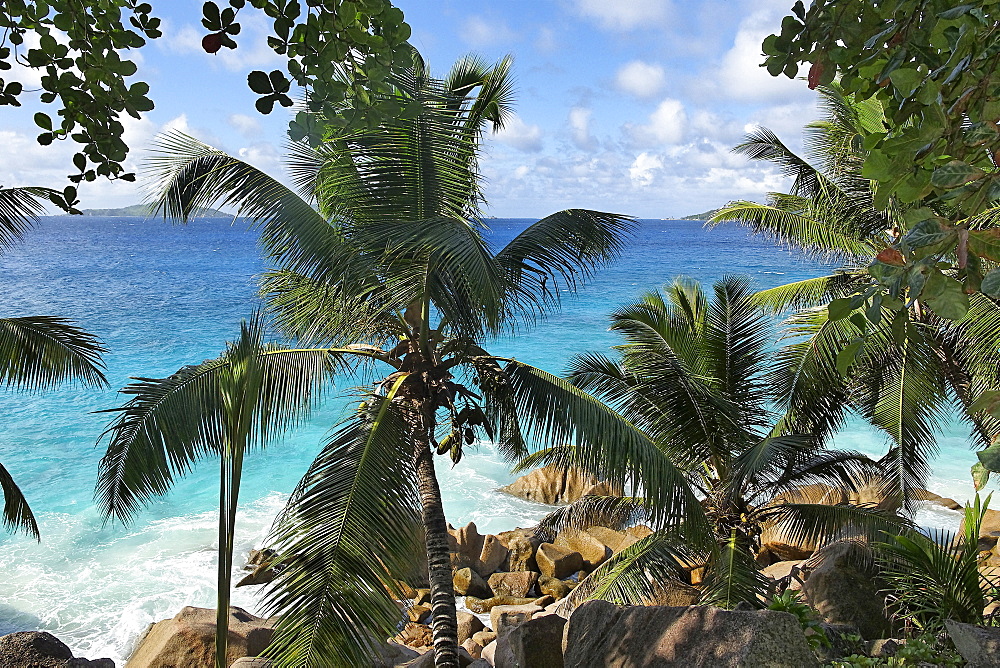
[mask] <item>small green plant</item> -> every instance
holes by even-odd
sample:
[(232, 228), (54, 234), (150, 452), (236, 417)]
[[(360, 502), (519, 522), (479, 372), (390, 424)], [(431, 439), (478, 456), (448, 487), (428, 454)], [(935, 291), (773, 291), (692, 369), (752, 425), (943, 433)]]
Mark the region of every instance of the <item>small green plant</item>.
[(827, 668), (865, 668), (882, 666), (897, 668), (932, 665), (941, 668), (956, 668), (964, 665), (964, 661), (953, 648), (939, 641), (934, 635), (924, 634), (908, 640), (900, 649), (895, 656), (885, 658), (879, 657), (871, 657), (858, 653), (843, 657), (826, 664)]
[(787, 590), (781, 594), (776, 595), (768, 602), (767, 609), (789, 613), (795, 616), (803, 630), (811, 649), (816, 650), (830, 647), (831, 643), (819, 619), (818, 613), (801, 599), (799, 591)]
[(990, 500), (990, 496), (981, 501), (977, 492), (974, 504), (966, 507), (963, 533), (958, 536), (946, 531), (935, 530), (925, 534), (915, 531), (897, 536), (891, 536), (888, 542), (877, 544), (876, 554), (882, 568), (882, 575), (890, 587), (886, 591), (896, 618), (926, 633), (934, 634), (943, 630), (945, 620), (949, 619), (970, 624), (983, 624), (983, 611), (992, 599), (983, 592), (993, 585), (979, 570), (978, 555), (979, 529)]

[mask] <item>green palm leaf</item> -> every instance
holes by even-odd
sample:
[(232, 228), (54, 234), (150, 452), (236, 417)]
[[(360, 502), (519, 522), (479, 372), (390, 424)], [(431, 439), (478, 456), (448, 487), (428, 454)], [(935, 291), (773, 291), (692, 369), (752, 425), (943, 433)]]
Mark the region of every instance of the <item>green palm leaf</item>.
[[(121, 393), (133, 396), (123, 407), (105, 410), (118, 415), (101, 436), (108, 439), (107, 451), (100, 462), (96, 495), (105, 518), (128, 522), (151, 497), (167, 493), (176, 476), (185, 474), (199, 458), (220, 453), (224, 443), (229, 412), (221, 384), (235, 364), (240, 364), (241, 349), (233, 344), (224, 356), (193, 366), (183, 367), (167, 378), (136, 378), (136, 382), (124, 388)], [(253, 360), (259, 366), (262, 379), (247, 437), (248, 444), (260, 446), (299, 420), (320, 397), (323, 384), (347, 366), (344, 361), (361, 353), (351, 350), (309, 349), (294, 350), (263, 344)], [(244, 345), (253, 333), (244, 328)]]
[(51, 189), (39, 187), (0, 188), (0, 253), (7, 251), (15, 244), (22, 239), (25, 232), (37, 223), (39, 215), (46, 209), (40, 200), (51, 200), (61, 197), (61, 193)]
[(40, 541), (40, 535), (37, 523), (31, 510), (23, 494), (6, 468), (0, 462), (0, 489), (3, 493), (4, 499), (3, 516), (3, 526), (7, 529), (13, 531), (22, 531)]
[(357, 414), (340, 425), (311, 466), (294, 497), (272, 531), (272, 540), (286, 566), (266, 593), (266, 606), (280, 615), (274, 639), (267, 652), (279, 667), (324, 666), (348, 668), (371, 663), (374, 641), (394, 634), (401, 615), (393, 599), (394, 579), (410, 572), (419, 549), (417, 500), (404, 417), (392, 401), (398, 382), (387, 397), (367, 396)]
[(561, 379), (534, 367), (511, 360), (503, 370), (512, 388), (519, 415), (523, 423), (530, 426), (530, 434), (536, 443), (569, 443), (575, 447), (574, 463), (598, 477), (622, 487), (640, 490), (646, 502), (650, 517), (658, 522), (669, 517), (684, 516), (696, 531), (705, 529), (703, 511), (681, 473), (660, 448), (632, 425), (595, 398)]
[(735, 529), (727, 541), (718, 549), (713, 552), (706, 566), (706, 578), (703, 585), (700, 603), (731, 609), (744, 602), (759, 608), (767, 590), (767, 578), (759, 572), (751, 554), (739, 544)]
[(70, 320), (49, 316), (30, 316), (28, 317), (0, 318), (0, 384), (19, 389), (42, 389), (70, 380), (76, 380), (89, 387), (101, 387), (107, 385), (103, 373), (104, 366), (100, 356), (106, 351), (97, 338), (72, 324)]

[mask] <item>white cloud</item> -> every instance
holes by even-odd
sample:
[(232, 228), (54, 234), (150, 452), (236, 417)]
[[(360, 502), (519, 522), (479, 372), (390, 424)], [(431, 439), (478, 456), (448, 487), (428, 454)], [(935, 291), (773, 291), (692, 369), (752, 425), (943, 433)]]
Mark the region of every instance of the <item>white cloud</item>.
[(488, 20), (478, 16), (470, 16), (462, 22), (461, 33), (462, 40), (472, 47), (481, 48), (500, 44), (514, 40), (516, 36), (503, 20)]
[(270, 27), (266, 20), (258, 14), (252, 14), (240, 20), (243, 32), (234, 38), (238, 45), (237, 49), (222, 48), (215, 54), (207, 54), (202, 47), (202, 40), (206, 33), (206, 29), (189, 24), (177, 28), (165, 20), (163, 27), (164, 36), (155, 42), (168, 51), (180, 54), (199, 54), (214, 64), (220, 64), (229, 71), (240, 72), (256, 68), (265, 68), (279, 66), (284, 63), (284, 57), (277, 54), (266, 44), (266, 38), (270, 33)]
[(721, 95), (741, 101), (779, 103), (810, 98), (814, 96), (803, 81), (789, 80), (786, 76), (773, 77), (760, 65), (764, 60), (761, 45), (765, 37), (774, 32), (780, 24), (780, 19), (788, 10), (767, 8), (750, 15), (741, 22), (732, 46), (724, 56), (716, 73), (708, 72), (699, 85), (708, 96)]
[(648, 98), (657, 95), (663, 88), (665, 81), (664, 70), (660, 66), (638, 60), (627, 63), (618, 70), (615, 77), (615, 85), (618, 89), (641, 98)]
[(625, 124), (624, 129), (633, 141), (641, 145), (679, 144), (684, 138), (687, 124), (687, 115), (683, 103), (676, 99), (666, 98), (659, 104), (657, 108), (649, 117), (649, 122), (644, 125)]
[(252, 138), (259, 135), (261, 131), (261, 126), (258, 119), (242, 114), (232, 114), (227, 118), (227, 122), (243, 136), (247, 138)]
[(538, 35), (535, 40), (534, 45), (537, 50), (544, 53), (551, 53), (557, 50), (558, 44), (554, 31), (549, 26), (541, 26), (538, 31)]
[(539, 152), (542, 148), (542, 130), (538, 125), (525, 123), (517, 114), (513, 114), (503, 129), (494, 135), (497, 140), (524, 152)]
[(629, 176), (633, 184), (639, 187), (647, 187), (651, 185), (654, 178), (653, 171), (663, 169), (663, 161), (657, 156), (644, 152), (639, 154), (629, 168)]
[(272, 176), (278, 176), (281, 169), (281, 155), (276, 147), (272, 144), (268, 142), (260, 142), (238, 149), (237, 154), (239, 158), (256, 167), (262, 171)]
[(617, 2), (610, 2), (606, 0), (575, 0), (577, 11), (584, 16), (596, 21), (602, 28), (622, 32), (653, 24), (662, 24), (671, 16), (673, 9), (669, 0), (621, 0)]
[(575, 146), (580, 149), (588, 151), (593, 149), (596, 143), (590, 131), (590, 125), (592, 110), (582, 107), (573, 107), (569, 113), (569, 124), (572, 134), (572, 139)]

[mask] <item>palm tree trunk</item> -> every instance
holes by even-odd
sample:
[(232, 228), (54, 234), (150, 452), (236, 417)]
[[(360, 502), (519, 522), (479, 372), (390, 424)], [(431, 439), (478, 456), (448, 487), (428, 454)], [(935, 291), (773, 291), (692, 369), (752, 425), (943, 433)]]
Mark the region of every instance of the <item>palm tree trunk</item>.
[(422, 510), (422, 520), (425, 533), (429, 581), (431, 590), (432, 625), (435, 656), (435, 667), (440, 668), (459, 668), (457, 616), (451, 566), (447, 527), (443, 509), (441, 494), (434, 467), (433, 456), (426, 440), (420, 443), (416, 443), (416, 464), (418, 488)]

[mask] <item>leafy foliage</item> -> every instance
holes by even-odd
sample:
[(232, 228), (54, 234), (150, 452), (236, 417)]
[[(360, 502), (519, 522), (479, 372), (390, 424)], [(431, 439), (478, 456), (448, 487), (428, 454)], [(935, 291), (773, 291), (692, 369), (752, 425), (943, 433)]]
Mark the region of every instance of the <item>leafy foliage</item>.
[(878, 544), (876, 553), (882, 566), (882, 574), (890, 586), (889, 594), (894, 601), (894, 614), (930, 634), (942, 631), (946, 619), (971, 624), (983, 624), (983, 609), (991, 602), (997, 600), (997, 583), (980, 571), (978, 544), (981, 524), (989, 503), (989, 496), (982, 502), (977, 494), (974, 504), (966, 506), (962, 534), (956, 537), (952, 532), (935, 530), (926, 535), (916, 532), (890, 537), (889, 542)]
[(866, 152), (861, 174), (872, 182), (875, 209), (889, 211), (899, 206), (911, 206), (912, 214), (904, 217), (890, 250), (869, 258), (869, 272), (880, 281), (874, 293), (910, 301), (921, 298), (940, 316), (955, 321), (968, 311), (967, 295), (981, 290), (992, 295), (1000, 274), (991, 276), (986, 289), (981, 288), (992, 262), (1000, 260), (995, 248), (996, 230), (995, 206), (1000, 196), (1000, 175), (995, 168), (995, 155), (1000, 146), (1000, 105), (991, 93), (997, 84), (995, 37), (1000, 22), (1000, 2), (956, 4), (947, 0), (906, 0), (890, 3), (873, 3), (862, 0), (812, 2), (807, 10), (800, 0), (783, 20), (780, 34), (772, 34), (762, 43), (769, 73), (795, 77), (801, 64), (810, 63), (809, 87), (833, 83), (835, 76), (847, 94), (884, 109), (884, 127), (862, 127), (859, 139)]
[(830, 647), (831, 643), (821, 622), (818, 612), (802, 601), (800, 592), (787, 589), (786, 591), (772, 597), (767, 603), (766, 609), (770, 610), (790, 613), (796, 617), (802, 629), (811, 648), (815, 651), (825, 647)]
[[(865, 134), (886, 126), (881, 102), (846, 96), (837, 84), (819, 87), (826, 118), (806, 125), (806, 158), (794, 154), (770, 131), (758, 129), (734, 150), (755, 159), (775, 163), (796, 179), (788, 193), (770, 193), (766, 205), (735, 201), (719, 212), (712, 224), (733, 221), (817, 256), (839, 259), (844, 265), (829, 276), (807, 280), (758, 293), (758, 302), (774, 311), (801, 309), (789, 318), (791, 342), (780, 353), (783, 365), (775, 377), (785, 415), (781, 429), (829, 437), (843, 421), (846, 409), (854, 409), (889, 438), (890, 450), (884, 462), (890, 465), (894, 487), (905, 497), (925, 480), (943, 415), (955, 409), (972, 426), (974, 444), (985, 449), (1000, 429), (996, 418), (976, 414), (981, 404), (972, 403), (978, 393), (1000, 386), (992, 352), (998, 345), (994, 302), (988, 296), (963, 294), (957, 281), (931, 273), (927, 279), (932, 289), (919, 300), (881, 294), (883, 286), (899, 279), (905, 260), (894, 255), (891, 245), (917, 209), (903, 202), (879, 211), (864, 165), (869, 152), (864, 142)], [(906, 236), (924, 264), (934, 265), (939, 257), (934, 250), (948, 237), (937, 227), (918, 226)], [(969, 312), (954, 323), (943, 316), (944, 300), (953, 299), (967, 305)], [(877, 272), (867, 265), (874, 253), (879, 257)]]
[[(42, 390), (64, 382), (75, 381), (90, 387), (106, 386), (101, 356), (106, 350), (98, 339), (66, 319), (52, 316), (0, 317), (0, 385), (18, 390)], [(39, 198), (53, 199), (58, 194), (46, 188), (0, 188), (0, 253), (10, 249), (35, 222), (42, 208)], [(0, 463), (0, 486), (4, 499), (2, 523), (7, 530), (20, 530), (36, 538), (40, 538), (37, 522), (23, 494), (8, 470)]]
[[(270, 654), (278, 665), (356, 666), (370, 660), (373, 640), (390, 634), (398, 616), (394, 580), (420, 568), (413, 545), (419, 517), (433, 602), (432, 623), (438, 665), (458, 665), (457, 632), (447, 529), (431, 455), (448, 455), (455, 464), (478, 439), (492, 439), (511, 460), (523, 457), (533, 439), (566, 435), (570, 447), (605, 448), (608, 436), (625, 435), (636, 449), (650, 449), (651, 444), (599, 401), (558, 378), (515, 361), (492, 356), (481, 347), (486, 338), (529, 324), (558, 302), (548, 290), (569, 287), (618, 254), (633, 223), (627, 216), (575, 209), (559, 212), (530, 225), (503, 249), (489, 246), (480, 214), (479, 139), (488, 128), (500, 128), (509, 116), (512, 91), (507, 58), (491, 66), (475, 58), (461, 59), (443, 79), (434, 78), (420, 57), (413, 53), (407, 70), (392, 81), (390, 96), (400, 107), (416, 106), (419, 112), (386, 119), (375, 128), (330, 125), (323, 144), (315, 146), (304, 135), (292, 148), (291, 170), (297, 193), (245, 163), (180, 134), (162, 138), (154, 167), (160, 182), (157, 209), (185, 221), (197, 207), (223, 201), (260, 230), (263, 247), (276, 267), (261, 284), (270, 313), (290, 337), (328, 347), (349, 373), (358, 368), (351, 358), (369, 363), (363, 370), (389, 374), (360, 388), (360, 411), (338, 427), (292, 496), (271, 537), (288, 564), (268, 592), (269, 609), (282, 617)], [(179, 467), (155, 458), (152, 475), (142, 472), (141, 458), (123, 468), (122, 485), (106, 487), (106, 505), (132, 511), (131, 498), (157, 492), (216, 436), (191, 436), (168, 425), (151, 440), (157, 456), (164, 436), (179, 453)], [(212, 405), (197, 398), (197, 384), (192, 378), (183, 410), (194, 415)], [(661, 511), (671, 514), (670, 502), (697, 506), (696, 498), (666, 496)], [(636, 472), (622, 467), (622, 478)]]
[[(640, 512), (661, 530), (642, 553), (641, 569), (650, 570), (650, 561), (670, 554), (653, 546), (685, 540), (695, 563), (707, 564), (702, 598), (731, 608), (743, 600), (760, 606), (765, 586), (753, 562), (764, 525), (777, 525), (796, 539), (821, 540), (850, 529), (873, 537), (898, 526), (899, 520), (860, 506), (822, 506), (784, 501), (771, 503), (773, 497), (818, 481), (847, 489), (879, 472), (875, 463), (856, 453), (823, 450), (812, 437), (773, 432), (774, 387), (768, 380), (774, 358), (766, 349), (772, 333), (772, 321), (757, 303), (746, 279), (728, 276), (715, 284), (711, 301), (696, 282), (684, 279), (618, 309), (612, 316), (612, 329), (622, 334), (626, 342), (616, 347), (619, 356), (588, 354), (573, 359), (569, 378), (576, 387), (602, 398), (616, 415), (645, 435), (641, 440), (625, 432), (607, 440), (609, 447), (578, 442), (571, 447), (555, 447), (535, 453), (522, 463), (522, 467), (543, 463), (578, 466), (600, 477), (629, 486), (637, 499), (617, 501), (583, 500), (550, 516), (543, 526), (589, 526), (610, 517), (623, 519)], [(620, 598), (631, 587), (637, 600), (648, 593), (640, 572), (630, 572), (629, 559), (623, 558), (589, 576), (595, 581), (582, 591), (617, 591)], [(560, 406), (557, 414), (572, 424), (573, 408)], [(551, 431), (554, 440), (566, 440), (573, 432)], [(635, 470), (634, 478), (621, 474)], [(607, 579), (622, 578), (622, 585)]]
[[(133, 80), (139, 69), (130, 52), (161, 36), (161, 20), (153, 15), (153, 3), (136, 0), (14, 0), (0, 4), (0, 73), (16, 65), (42, 71), (39, 102), (56, 105), (57, 120), (41, 110), (34, 115), (42, 146), (70, 138), (82, 147), (72, 160), (78, 172), (69, 176), (72, 182), (92, 181), (100, 177), (132, 181), (136, 177), (122, 167), (129, 149), (123, 139), (122, 114), (136, 118), (153, 109), (148, 83)], [(347, 113), (337, 120), (342, 125), (371, 128), (401, 112), (394, 99), (385, 95), (390, 79), (410, 66), (409, 26), (403, 21), (403, 12), (386, 0), (307, 2), (276, 0), (231, 0), (225, 3), (204, 2), (202, 24), (209, 31), (202, 43), (211, 54), (223, 47), (236, 48), (241, 26), (236, 16), (247, 9), (262, 12), (272, 23), (266, 46), (287, 59), (286, 71), (250, 72), (248, 87), (260, 96), (255, 105), (259, 112), (269, 114), (276, 102), (287, 107), (293, 103), (289, 94), (292, 82), (306, 91), (311, 111), (322, 111), (331, 116), (333, 108), (348, 99)], [(25, 98), (37, 91), (25, 90), (19, 82), (0, 79), (0, 105), (20, 106)], [(313, 125), (306, 114), (300, 114), (289, 126), (294, 139), (301, 138)], [(75, 188), (65, 198), (65, 209), (74, 206)], [(28, 36), (37, 37), (37, 46), (28, 49)]]

